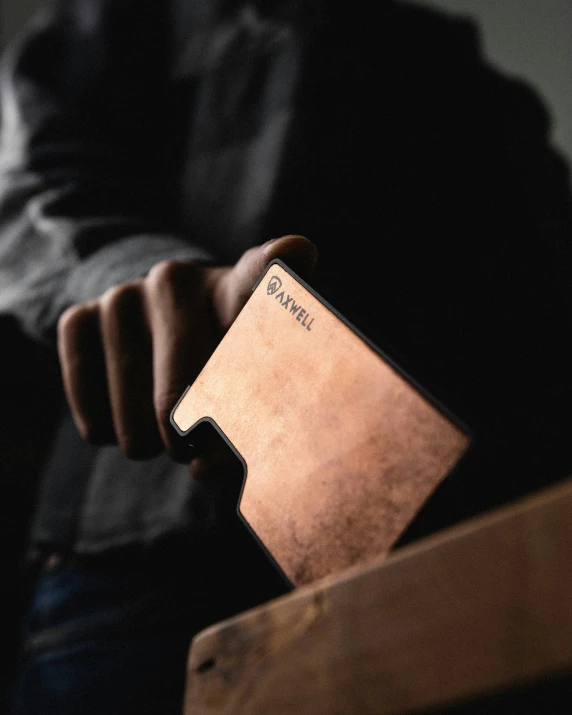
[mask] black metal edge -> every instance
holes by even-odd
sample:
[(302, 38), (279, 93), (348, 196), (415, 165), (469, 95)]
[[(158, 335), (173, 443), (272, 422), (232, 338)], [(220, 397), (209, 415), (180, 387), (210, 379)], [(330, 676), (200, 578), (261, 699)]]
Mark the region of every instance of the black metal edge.
[(178, 435), (183, 436), (187, 435), (190, 430), (182, 431), (177, 424), (174, 419), (174, 414), (180, 404), (192, 386), (190, 384), (185, 390), (175, 405), (172, 409), (170, 415), (170, 422), (176, 431)]

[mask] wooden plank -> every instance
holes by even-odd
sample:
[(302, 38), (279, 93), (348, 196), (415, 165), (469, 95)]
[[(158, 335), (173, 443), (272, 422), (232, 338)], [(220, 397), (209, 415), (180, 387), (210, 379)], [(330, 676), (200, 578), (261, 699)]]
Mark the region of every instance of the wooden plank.
[(196, 637), (190, 650), (185, 714), (192, 715), (327, 715), (403, 713), (444, 704), (572, 670), (572, 480), (513, 505), (478, 518), (399, 551), (384, 561), (380, 559), (321, 581), (202, 632)]

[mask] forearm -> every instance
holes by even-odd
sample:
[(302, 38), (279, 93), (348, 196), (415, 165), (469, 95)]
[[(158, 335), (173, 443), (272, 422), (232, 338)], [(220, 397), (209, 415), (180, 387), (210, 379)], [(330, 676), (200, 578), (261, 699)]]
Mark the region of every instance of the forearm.
[[(117, 36), (118, 28), (133, 29), (127, 22), (129, 14), (136, 19), (136, 3), (129, 1), (91, 3), (77, 0), (60, 3), (40, 17), (5, 55), (1, 78), (2, 138), (0, 153), (0, 312), (14, 314), (31, 334), (51, 339), (60, 313), (70, 305), (97, 297), (111, 285), (147, 274), (152, 265), (167, 258), (209, 260), (210, 255), (173, 230), (158, 207), (159, 201), (153, 191), (153, 146), (143, 140), (155, 130), (148, 97), (162, 81), (159, 58), (146, 52), (154, 38), (136, 31), (137, 43)], [(87, 5), (97, 13), (85, 23)]]

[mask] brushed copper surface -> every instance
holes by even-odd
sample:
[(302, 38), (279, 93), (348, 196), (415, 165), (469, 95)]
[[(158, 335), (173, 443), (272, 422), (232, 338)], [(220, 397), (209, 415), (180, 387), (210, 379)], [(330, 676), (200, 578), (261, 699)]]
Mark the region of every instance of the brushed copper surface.
[(242, 515), (294, 585), (302, 584), (387, 552), (440, 481), (450, 472), (468, 446), (469, 438), (343, 322), (281, 266), (273, 263), (246, 305), (195, 382), (173, 411), (173, 422), (184, 433), (205, 417), (212, 418), (247, 464), (247, 475), (239, 507)]

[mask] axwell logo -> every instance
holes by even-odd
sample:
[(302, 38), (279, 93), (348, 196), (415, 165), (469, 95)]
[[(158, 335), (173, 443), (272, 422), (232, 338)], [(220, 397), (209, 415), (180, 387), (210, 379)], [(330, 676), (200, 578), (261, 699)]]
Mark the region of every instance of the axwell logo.
[(267, 291), (268, 295), (274, 295), (279, 289), (282, 285), (282, 282), (279, 277), (273, 276), (270, 280), (268, 284)]
[(274, 297), (274, 299), (279, 301), (282, 306), (304, 327), (311, 332), (311, 326), (314, 320), (309, 314), (301, 305), (296, 303), (294, 297), (292, 297), (283, 290), (280, 290), (282, 286), (282, 282), (278, 276), (272, 276), (267, 286), (267, 294)]

